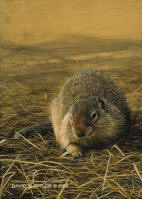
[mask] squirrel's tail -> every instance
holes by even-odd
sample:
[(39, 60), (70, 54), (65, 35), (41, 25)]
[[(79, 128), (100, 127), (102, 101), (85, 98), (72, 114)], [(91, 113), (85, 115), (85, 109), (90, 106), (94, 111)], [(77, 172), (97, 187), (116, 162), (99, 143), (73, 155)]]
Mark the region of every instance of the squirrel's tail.
[(53, 128), (51, 123), (49, 122), (45, 123), (43, 123), (29, 127), (28, 127), (25, 129), (23, 129), (19, 131), (14, 134), (14, 138), (19, 138), (23, 136), (27, 138), (28, 137), (33, 137), (37, 134), (43, 135), (44, 136), (48, 134), (53, 134)]

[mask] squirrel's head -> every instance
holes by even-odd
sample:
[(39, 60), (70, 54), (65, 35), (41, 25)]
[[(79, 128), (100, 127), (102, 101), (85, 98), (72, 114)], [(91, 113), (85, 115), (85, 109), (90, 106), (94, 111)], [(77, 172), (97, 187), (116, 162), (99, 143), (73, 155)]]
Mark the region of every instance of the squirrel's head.
[(78, 100), (76, 102), (73, 106), (72, 108), (72, 112), (71, 123), (75, 131), (77, 136), (80, 137), (86, 136), (90, 131), (88, 131), (95, 127), (95, 125), (101, 114), (105, 111), (105, 107), (106, 105), (104, 100), (99, 98), (100, 97), (90, 96), (92, 97), (85, 98), (81, 98)]
[(119, 110), (114, 106), (107, 103), (107, 101), (96, 96), (89, 96), (91, 97), (87, 97), (78, 99), (72, 107), (71, 112), (70, 122), (73, 134), (74, 133), (75, 133), (77, 142), (83, 145), (89, 146), (88, 145), (92, 142), (98, 141), (98, 142), (106, 140), (106, 138), (110, 138), (110, 139), (114, 137), (118, 134), (120, 129), (119, 128), (124, 121), (122, 120), (124, 119)]

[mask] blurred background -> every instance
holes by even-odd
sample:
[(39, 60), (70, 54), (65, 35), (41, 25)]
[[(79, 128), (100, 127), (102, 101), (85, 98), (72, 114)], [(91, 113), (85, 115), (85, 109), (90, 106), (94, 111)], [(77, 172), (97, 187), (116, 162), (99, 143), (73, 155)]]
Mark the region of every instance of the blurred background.
[(64, 34), (79, 34), (103, 37), (108, 38), (121, 38), (142, 39), (142, 0), (88, 0), (51, 0), (53, 1), (45, 0), (4, 0), (1, 2), (2, 6), (1, 10), (2, 14), (1, 24), (2, 22), (2, 40), (5, 42), (11, 42), (19, 44), (35, 44), (44, 42), (52, 40), (59, 37)]

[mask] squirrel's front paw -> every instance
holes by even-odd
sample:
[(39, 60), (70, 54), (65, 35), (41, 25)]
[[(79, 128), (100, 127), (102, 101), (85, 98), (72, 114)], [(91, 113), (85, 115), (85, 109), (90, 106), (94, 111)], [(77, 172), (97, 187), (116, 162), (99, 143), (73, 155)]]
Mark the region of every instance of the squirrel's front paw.
[(81, 147), (77, 145), (73, 144), (71, 144), (66, 148), (68, 149), (66, 149), (68, 153), (72, 155), (73, 157), (77, 157), (82, 156), (83, 151)]

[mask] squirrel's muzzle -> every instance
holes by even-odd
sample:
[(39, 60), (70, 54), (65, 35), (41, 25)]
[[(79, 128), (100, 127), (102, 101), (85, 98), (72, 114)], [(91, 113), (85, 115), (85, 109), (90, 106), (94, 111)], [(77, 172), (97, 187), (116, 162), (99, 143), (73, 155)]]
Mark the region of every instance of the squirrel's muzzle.
[(85, 136), (85, 131), (77, 131), (76, 134), (78, 137), (82, 137)]

